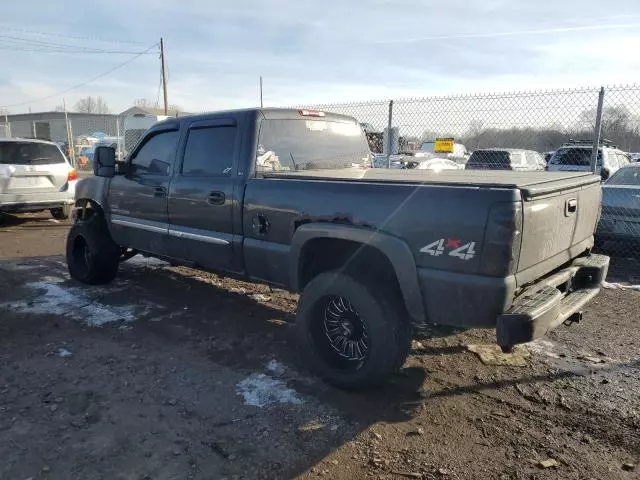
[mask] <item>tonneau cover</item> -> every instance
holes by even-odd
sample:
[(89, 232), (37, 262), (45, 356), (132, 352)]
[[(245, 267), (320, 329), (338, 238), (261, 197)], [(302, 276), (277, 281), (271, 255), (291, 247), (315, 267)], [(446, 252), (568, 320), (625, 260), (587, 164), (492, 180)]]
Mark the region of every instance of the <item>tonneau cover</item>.
[(353, 180), (377, 182), (394, 182), (460, 186), (507, 188), (520, 189), (523, 198), (528, 199), (557, 192), (571, 188), (577, 188), (600, 182), (600, 177), (585, 172), (531, 172), (460, 170), (448, 170), (440, 172), (434, 172), (425, 170), (377, 169), (364, 169), (350, 169), (293, 171), (265, 172), (260, 175), (269, 178), (293, 178), (323, 180)]

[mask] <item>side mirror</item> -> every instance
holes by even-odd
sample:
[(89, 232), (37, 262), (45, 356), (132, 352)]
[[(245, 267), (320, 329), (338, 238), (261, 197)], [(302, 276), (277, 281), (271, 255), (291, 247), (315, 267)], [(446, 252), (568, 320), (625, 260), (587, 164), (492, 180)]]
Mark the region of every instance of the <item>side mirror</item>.
[(114, 176), (116, 172), (116, 152), (114, 148), (106, 146), (99, 146), (95, 148), (94, 157), (94, 161), (93, 168), (95, 177), (96, 176), (109, 178)]

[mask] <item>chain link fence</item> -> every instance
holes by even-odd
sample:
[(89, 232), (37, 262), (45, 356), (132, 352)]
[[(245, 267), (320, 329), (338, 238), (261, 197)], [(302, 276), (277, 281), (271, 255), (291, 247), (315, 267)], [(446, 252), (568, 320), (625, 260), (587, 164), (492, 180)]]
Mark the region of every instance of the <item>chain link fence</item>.
[[(376, 167), (420, 168), (493, 169), (533, 170), (544, 176), (544, 171), (595, 171), (604, 179), (602, 211), (597, 238), (598, 247), (614, 255), (640, 257), (640, 164), (632, 165), (640, 156), (640, 122), (640, 85), (606, 87), (600, 111), (599, 106), (600, 88), (589, 88), (382, 100), (368, 102), (310, 105), (299, 107), (345, 114), (356, 118), (365, 130)], [(115, 145), (121, 157), (149, 125), (135, 126), (126, 115), (49, 112), (8, 115), (0, 125), (0, 137), (40, 138), (58, 142), (78, 169), (90, 171), (96, 144)], [(446, 152), (439, 151), (437, 139), (450, 146)], [(600, 118), (601, 132), (595, 128)], [(598, 149), (593, 148), (596, 138)]]
[(104, 144), (118, 147), (122, 144), (123, 128), (123, 119), (120, 115), (51, 112), (12, 115), (8, 117), (12, 120), (0, 124), (0, 138), (16, 137), (21, 138), (32, 138), (53, 141), (59, 144), (64, 152), (76, 168), (89, 171), (93, 157), (93, 153), (97, 144)]
[[(640, 85), (605, 87), (602, 108), (600, 112), (601, 132), (596, 129), (600, 88), (590, 88), (417, 98), (341, 104), (304, 105), (305, 108), (341, 113), (356, 118), (365, 129), (376, 166), (406, 168), (422, 168), (430, 162), (442, 166), (437, 157), (444, 157), (454, 163), (451, 168), (479, 169), (506, 169), (536, 171), (541, 175), (546, 171), (595, 171), (604, 179), (602, 213), (597, 233), (597, 246), (611, 255), (640, 258), (640, 164), (633, 163), (640, 158), (640, 108)], [(438, 152), (436, 139), (448, 139), (448, 152)], [(597, 139), (597, 161), (593, 146)]]

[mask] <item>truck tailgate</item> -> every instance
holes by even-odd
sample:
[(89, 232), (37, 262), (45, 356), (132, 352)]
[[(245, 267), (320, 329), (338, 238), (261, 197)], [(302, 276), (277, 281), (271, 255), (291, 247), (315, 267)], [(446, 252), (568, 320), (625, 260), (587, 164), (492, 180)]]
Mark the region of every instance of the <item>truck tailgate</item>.
[(599, 213), (601, 198), (599, 177), (586, 175), (521, 188), (523, 203), (523, 216), (522, 241), (517, 271), (518, 285), (525, 284), (569, 261), (574, 257), (593, 245), (593, 237)]

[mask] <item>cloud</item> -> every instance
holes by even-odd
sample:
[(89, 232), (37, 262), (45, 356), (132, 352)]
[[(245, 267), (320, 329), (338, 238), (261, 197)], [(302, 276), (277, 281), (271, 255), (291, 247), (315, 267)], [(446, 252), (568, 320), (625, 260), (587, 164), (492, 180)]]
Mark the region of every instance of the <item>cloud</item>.
[[(30, 101), (32, 110), (51, 108), (62, 99), (35, 101), (39, 97), (24, 87), (30, 82), (43, 83), (52, 94), (97, 75), (129, 58), (125, 55), (68, 55), (13, 51), (2, 47), (11, 44), (2, 34), (99, 48), (138, 51), (165, 36), (169, 71), (169, 99), (189, 112), (254, 105), (258, 102), (258, 77), (265, 77), (265, 98), (270, 105), (365, 100), (506, 89), (543, 88), (625, 82), (635, 78), (639, 61), (628, 52), (637, 51), (640, 36), (632, 26), (640, 23), (636, 0), (611, 0), (606, 8), (611, 14), (598, 17), (590, 13), (602, 9), (596, 0), (554, 2), (553, 7), (536, 2), (450, 0), (446, 3), (421, 0), (326, 0), (322, 2), (279, 0), (241, 0), (212, 3), (202, 0), (177, 3), (169, 0), (112, 0), (89, 7), (79, 0), (65, 0), (33, 10), (15, 2), (4, 7), (0, 30), (0, 60), (7, 68), (0, 70), (0, 106)], [(157, 99), (160, 69), (156, 55), (146, 56), (64, 97), (77, 98), (80, 92), (103, 96), (113, 110), (125, 110), (135, 98)], [(12, 107), (15, 111), (26, 111), (30, 104)], [(24, 30), (49, 34), (27, 34)]]

